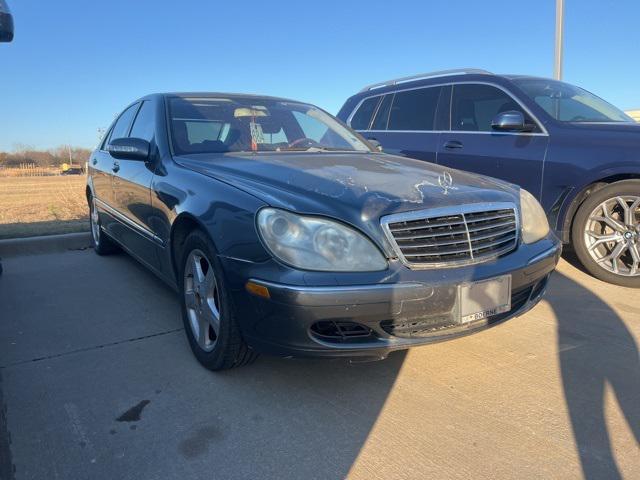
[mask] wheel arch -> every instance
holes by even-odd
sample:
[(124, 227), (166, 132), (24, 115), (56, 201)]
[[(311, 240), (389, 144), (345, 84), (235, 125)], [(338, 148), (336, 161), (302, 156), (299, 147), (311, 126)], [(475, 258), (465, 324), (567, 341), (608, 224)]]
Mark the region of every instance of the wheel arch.
[(90, 202), (90, 198), (94, 196), (93, 191), (93, 182), (90, 176), (88, 176), (87, 179), (87, 183), (85, 188), (85, 192), (86, 196), (88, 202)]
[(579, 208), (589, 195), (609, 185), (620, 181), (629, 180), (640, 180), (640, 172), (636, 173), (619, 173), (603, 177), (595, 180), (584, 186), (577, 192), (569, 202), (566, 208), (566, 212), (563, 217), (562, 230), (562, 237), (561, 239), (563, 243), (571, 243), (571, 232), (575, 216)]
[(187, 212), (183, 212), (176, 217), (172, 224), (169, 240), (170, 258), (171, 256), (172, 269), (177, 281), (179, 272), (178, 267), (179, 260), (177, 257), (178, 247), (183, 244), (189, 234), (190, 233), (195, 230), (199, 230), (208, 235), (211, 241), (213, 242), (204, 224), (195, 216)]

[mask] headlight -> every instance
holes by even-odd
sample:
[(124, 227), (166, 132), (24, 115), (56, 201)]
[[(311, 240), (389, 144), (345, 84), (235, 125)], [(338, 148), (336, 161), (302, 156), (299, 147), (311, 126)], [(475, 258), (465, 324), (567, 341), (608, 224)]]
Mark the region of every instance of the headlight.
[(338, 222), (324, 218), (302, 216), (278, 209), (264, 208), (258, 213), (257, 220), (258, 229), (266, 245), (273, 255), (284, 262), (299, 269), (322, 271), (379, 271), (387, 268), (386, 260), (372, 242), (359, 232)]
[(520, 200), (522, 224), (521, 229), (523, 242), (527, 244), (533, 243), (547, 236), (549, 232), (549, 227), (546, 215), (542, 207), (532, 194), (522, 188), (520, 191)]

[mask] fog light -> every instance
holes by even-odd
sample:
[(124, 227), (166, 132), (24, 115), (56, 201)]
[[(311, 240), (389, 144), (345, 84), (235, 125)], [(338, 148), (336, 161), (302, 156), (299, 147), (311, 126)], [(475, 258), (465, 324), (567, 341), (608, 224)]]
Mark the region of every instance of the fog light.
[(248, 292), (257, 296), (269, 299), (270, 295), (268, 288), (262, 285), (257, 284), (250, 281), (246, 283), (245, 287)]

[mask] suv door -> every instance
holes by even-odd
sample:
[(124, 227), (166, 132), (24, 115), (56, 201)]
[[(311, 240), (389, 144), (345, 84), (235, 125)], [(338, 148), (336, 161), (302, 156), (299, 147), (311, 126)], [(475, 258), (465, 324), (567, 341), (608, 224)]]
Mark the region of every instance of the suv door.
[[(436, 127), (439, 105), (442, 96), (447, 98), (448, 87), (435, 86), (416, 88), (368, 98), (363, 101), (350, 120), (351, 127), (358, 130), (365, 138), (378, 141), (386, 152), (410, 157), (435, 163), (438, 149), (438, 142), (439, 134)], [(369, 123), (362, 122), (368, 112), (373, 107), (373, 114)]]
[(116, 163), (118, 167), (113, 175), (113, 205), (118, 213), (119, 224), (114, 233), (115, 237), (137, 256), (152, 267), (157, 268), (158, 260), (156, 249), (157, 238), (150, 226), (152, 217), (151, 194), (151, 184), (155, 169), (154, 155), (155, 147), (155, 123), (157, 102), (153, 100), (145, 100), (141, 104), (130, 129), (125, 136), (147, 140), (151, 144), (149, 161), (118, 159)]
[[(454, 84), (451, 100), (450, 130), (442, 133), (438, 156), (438, 164), (499, 178), (519, 185), (529, 191), (539, 199), (541, 195), (543, 164), (548, 143), (548, 136), (538, 121), (517, 100), (504, 90), (493, 85), (473, 83)], [(492, 129), (491, 123), (496, 114), (512, 110), (523, 112), (526, 122), (534, 126), (531, 132), (498, 132)]]
[(115, 236), (113, 230), (117, 225), (114, 212), (115, 208), (113, 193), (113, 181), (114, 169), (117, 169), (117, 163), (107, 150), (107, 146), (112, 138), (117, 138), (125, 135), (129, 130), (134, 117), (140, 104), (136, 103), (125, 109), (115, 121), (107, 133), (99, 148), (94, 153), (90, 161), (89, 167), (91, 172), (91, 179), (93, 183), (93, 192), (103, 228), (107, 230), (111, 236)]

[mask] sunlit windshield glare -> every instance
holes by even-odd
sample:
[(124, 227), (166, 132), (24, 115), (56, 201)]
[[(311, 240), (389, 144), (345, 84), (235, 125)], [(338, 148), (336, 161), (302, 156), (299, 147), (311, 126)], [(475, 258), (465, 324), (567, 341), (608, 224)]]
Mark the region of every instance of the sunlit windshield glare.
[(620, 110), (602, 99), (578, 87), (558, 81), (543, 79), (518, 79), (514, 82), (533, 100), (555, 119), (564, 122), (633, 122), (633, 120)]
[(330, 151), (370, 151), (369, 147), (353, 133), (321, 110), (309, 105), (275, 100), (244, 98), (210, 98), (171, 98), (169, 108), (172, 143), (176, 154), (243, 152), (259, 152), (274, 151), (278, 152), (305, 151), (313, 152)]

